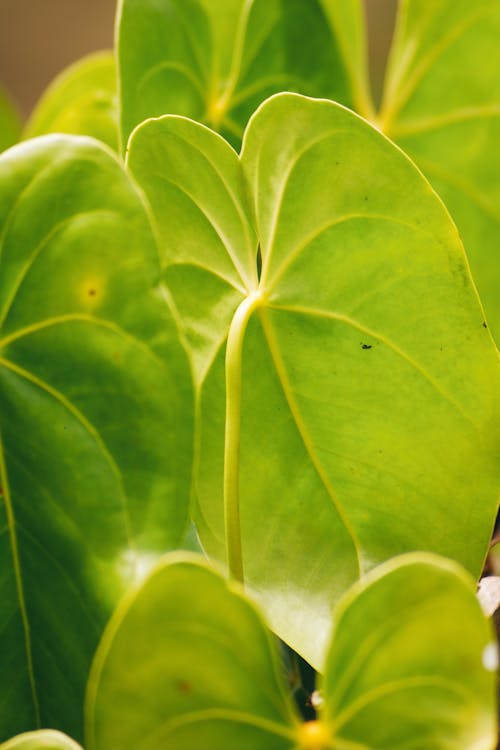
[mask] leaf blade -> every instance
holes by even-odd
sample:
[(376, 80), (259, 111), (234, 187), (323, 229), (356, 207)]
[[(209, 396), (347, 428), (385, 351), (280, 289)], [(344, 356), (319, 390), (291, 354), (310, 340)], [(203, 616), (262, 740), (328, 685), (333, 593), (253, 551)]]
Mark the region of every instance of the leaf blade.
[(491, 630), (476, 600), (473, 583), (455, 563), (427, 554), (415, 553), (387, 562), (350, 591), (336, 609), (334, 632), (324, 682), (324, 718), (334, 736), (355, 743), (401, 748), (424, 746), (435, 748), (462, 747), (490, 748), (495, 738), (493, 672), (485, 667), (485, 650), (495, 648)]
[[(481, 569), (496, 509), (498, 486), (495, 415), (498, 411), (498, 357), (486, 330), (458, 234), (439, 198), (408, 158), (362, 120), (338, 105), (290, 94), (274, 96), (258, 109), (247, 130), (240, 159), (244, 179), (239, 193), (260, 246), (262, 266), (257, 289), (249, 288), (246, 300), (259, 297), (246, 331), (242, 354), (242, 413), (240, 429), (239, 492), (245, 584), (258, 597), (275, 632), (320, 669), (329, 634), (332, 602), (364, 572), (385, 559), (422, 546), (461, 560), (476, 576)], [(165, 277), (180, 315), (191, 323), (194, 308), (215, 342), (208, 355), (191, 340), (196, 356), (205, 361), (199, 386), (199, 424), (195, 516), (204, 548), (217, 559), (225, 560), (223, 507), (225, 397), (224, 348), (229, 327), (244, 297), (200, 299), (195, 275), (185, 269), (184, 277)], [(168, 204), (149, 174), (142, 150), (148, 137), (162, 139), (159, 123), (142, 125), (142, 144), (132, 138), (128, 163), (149, 198), (162, 229), (161, 243), (173, 249), (189, 245), (191, 255), (210, 272), (215, 261), (194, 238), (177, 232), (183, 208), (180, 202)], [(172, 151), (159, 144), (150, 147), (167, 172), (179, 169), (172, 133), (189, 125), (168, 117), (161, 119)], [(176, 170), (176, 180), (193, 180), (187, 172), (194, 155), (184, 151), (185, 175)], [(242, 234), (230, 250), (245, 255)], [(215, 160), (215, 140), (205, 139), (204, 146)], [(480, 510), (476, 501), (478, 475), (482, 480)], [(314, 626), (297, 612), (315, 612)], [(460, 546), (465, 523), (471, 536)], [(457, 531), (448, 536), (440, 530), (452, 527)], [(220, 301), (224, 316), (215, 314)], [(193, 132), (205, 130), (191, 122)]]
[(58, 75), (45, 91), (32, 112), (23, 132), (23, 138), (27, 139), (55, 132), (94, 137), (106, 144), (114, 151), (118, 151), (118, 117), (116, 97), (116, 67), (113, 52), (102, 51), (88, 55), (69, 66)]
[[(186, 748), (202, 741), (209, 748), (220, 746), (220, 741), (237, 742), (246, 748), (292, 746), (295, 716), (281, 682), (274, 645), (255, 610), (243, 596), (197, 557), (176, 553), (166, 558), (152, 573), (142, 587), (129, 595), (111, 621), (97, 654), (89, 684), (87, 699), (87, 746), (93, 750), (130, 739), (140, 748), (165, 747)], [(137, 632), (148, 632), (148, 639), (136, 640)]]
[[(206, 123), (223, 134), (230, 142), (239, 145), (247, 121), (256, 106), (268, 96), (280, 90), (301, 90), (316, 96), (330, 96), (347, 102), (351, 101), (351, 79), (358, 83), (359, 78), (346, 59), (345, 48), (351, 42), (362, 55), (360, 3), (348, 3), (340, 10), (329, 0), (288, 0), (286, 11), (277, 0), (230, 1), (192, 0), (188, 3), (166, 0), (162, 3), (122, 0), (118, 10), (117, 40), (121, 85), (121, 124), (123, 149), (135, 126), (147, 118), (168, 114), (184, 115)], [(302, 51), (299, 57), (294, 52), (299, 45)]]
[[(498, 57), (494, 52), (499, 31), (500, 13), (497, 3), (486, 0), (472, 6), (465, 3), (425, 3), (418, 7), (406, 2), (401, 4), (396, 34), (393, 43), (385, 88), (385, 96), (380, 115), (381, 126), (419, 165), (446, 203), (461, 232), (489, 323), (495, 337), (499, 326), (498, 290), (500, 279), (495, 242), (499, 220), (496, 187), (499, 168), (496, 145), (499, 135)], [(476, 54), (479, 48), (483, 54), (480, 65)]]
[(0, 344), (0, 399), (2, 452), (2, 603), (1, 613), (3, 648), (9, 654), (2, 675), (5, 703), (0, 711), (0, 734), (4, 737), (45, 724), (64, 729), (77, 738), (81, 733), (83, 692), (91, 657), (105, 622), (124, 586), (151, 558), (180, 541), (186, 527), (191, 464), (191, 391), (189, 367), (168, 309), (156, 291), (157, 251), (144, 205), (116, 159), (94, 140), (69, 136), (48, 136), (16, 146), (0, 158), (1, 225), (0, 282), (2, 305)]

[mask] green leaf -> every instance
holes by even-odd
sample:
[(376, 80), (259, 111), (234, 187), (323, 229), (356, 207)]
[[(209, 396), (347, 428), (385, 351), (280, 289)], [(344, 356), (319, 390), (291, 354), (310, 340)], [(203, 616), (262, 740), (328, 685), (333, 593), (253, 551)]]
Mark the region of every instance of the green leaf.
[(45, 136), (15, 147), (0, 157), (0, 549), (1, 570), (0, 593), (1, 672), (0, 741), (22, 731), (50, 725), (80, 739), (82, 700), (89, 664), (103, 628), (126, 583), (155, 556), (178, 543), (186, 527), (191, 465), (192, 386), (187, 361), (167, 306), (157, 288), (158, 266), (157, 251), (147, 215), (138, 193), (111, 152), (90, 139), (73, 136)]
[(489, 323), (498, 342), (500, 338), (500, 261), (498, 249), (500, 222), (500, 61), (497, 42), (500, 37), (500, 3), (496, 0), (481, 0), (471, 3), (466, 0), (424, 0), (417, 2), (403, 0), (400, 5), (399, 18), (391, 55), (380, 119), (381, 126), (416, 162), (444, 200), (460, 230)]
[(24, 137), (28, 138), (54, 132), (91, 136), (101, 140), (116, 151), (118, 147), (118, 119), (116, 89), (116, 74), (114, 57), (111, 52), (102, 52), (89, 55), (71, 65), (58, 76), (43, 95), (32, 114), (24, 132)]
[(348, 103), (352, 103), (351, 88), (360, 107), (369, 107), (363, 53), (360, 0), (351, 0), (340, 4), (334, 0), (232, 0), (121, 0), (118, 11), (117, 40), (121, 105), (121, 132), (123, 148), (133, 128), (147, 118), (167, 114), (185, 115), (204, 122), (223, 133), (232, 143), (239, 145), (247, 121), (257, 106), (267, 97), (276, 92), (291, 89), (318, 96), (326, 96)]
[[(197, 384), (199, 413), (195, 514), (202, 543), (213, 558), (226, 559), (225, 535), (233, 573), (242, 577), (238, 559), (238, 491), (245, 581), (258, 596), (276, 633), (320, 669), (331, 624), (331, 604), (362, 572), (399, 553), (422, 547), (460, 560), (475, 576), (480, 573), (497, 507), (498, 487), (499, 363), (471, 282), (459, 236), (442, 204), (411, 162), (375, 129), (337, 104), (283, 93), (261, 106), (247, 129), (241, 160), (218, 135), (185, 118), (167, 117), (143, 124), (131, 139), (128, 164), (148, 196), (155, 218), (167, 281), (191, 350)], [(263, 259), (259, 278), (257, 258), (258, 245)], [(222, 496), (227, 506), (225, 530)]]
[(474, 583), (456, 564), (431, 556), (417, 553), (392, 561), (382, 566), (347, 593), (335, 612), (333, 639), (330, 648), (322, 690), (324, 705), (323, 718), (335, 739), (333, 747), (403, 750), (468, 750), (491, 750), (496, 744), (495, 676), (497, 649), (492, 629), (482, 613), (475, 596)]
[(20, 138), (21, 127), (20, 118), (18, 113), (3, 90), (0, 87), (0, 153), (15, 143)]
[(0, 746), (0, 750), (83, 750), (80, 746), (64, 734), (51, 730), (40, 730), (40, 731), (25, 733), (15, 737)]
[(388, 562), (349, 590), (335, 609), (334, 630), (321, 689), (322, 702), (318, 721), (299, 723), (276, 658), (275, 645), (254, 607), (236, 589), (194, 556), (176, 553), (165, 558), (137, 590), (129, 593), (109, 623), (93, 664), (86, 701), (86, 750), (112, 750), (131, 746), (136, 750), (219, 750), (226, 747), (241, 750), (417, 750), (492, 750), (495, 738), (495, 664), (498, 654), (492, 631), (476, 599), (472, 579), (456, 564), (430, 554), (414, 553)]
[(86, 705), (86, 750), (107, 750), (130, 747), (136, 750), (218, 750), (222, 747), (244, 750), (293, 750), (294, 728), (298, 723), (282, 682), (275, 645), (253, 605), (198, 558), (186, 553), (177, 553), (166, 558), (150, 575), (140, 588), (128, 595), (112, 618), (99, 647), (90, 676)]

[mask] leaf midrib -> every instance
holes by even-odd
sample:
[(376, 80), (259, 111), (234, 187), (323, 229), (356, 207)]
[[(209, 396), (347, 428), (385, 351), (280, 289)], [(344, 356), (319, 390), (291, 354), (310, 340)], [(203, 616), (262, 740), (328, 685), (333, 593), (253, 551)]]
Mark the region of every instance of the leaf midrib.
[(139, 745), (142, 750), (152, 750), (158, 747), (158, 741), (163, 739), (179, 728), (193, 724), (211, 721), (222, 721), (249, 726), (279, 736), (292, 742), (296, 742), (296, 734), (292, 726), (288, 727), (277, 722), (258, 715), (227, 708), (221, 709), (212, 708), (203, 710), (191, 711), (182, 715), (166, 721)]

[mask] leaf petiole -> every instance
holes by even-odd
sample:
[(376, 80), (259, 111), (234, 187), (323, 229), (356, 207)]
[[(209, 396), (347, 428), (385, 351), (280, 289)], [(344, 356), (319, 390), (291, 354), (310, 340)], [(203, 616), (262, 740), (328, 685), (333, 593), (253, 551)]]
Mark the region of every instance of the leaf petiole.
[(228, 336), (225, 367), (226, 373), (226, 409), (224, 463), (224, 507), (225, 529), (227, 559), (230, 577), (242, 583), (244, 579), (241, 538), (239, 498), (239, 471), (242, 391), (242, 357), (244, 337), (249, 320), (254, 310), (262, 305), (264, 296), (262, 290), (255, 290), (248, 295), (237, 308), (231, 323)]

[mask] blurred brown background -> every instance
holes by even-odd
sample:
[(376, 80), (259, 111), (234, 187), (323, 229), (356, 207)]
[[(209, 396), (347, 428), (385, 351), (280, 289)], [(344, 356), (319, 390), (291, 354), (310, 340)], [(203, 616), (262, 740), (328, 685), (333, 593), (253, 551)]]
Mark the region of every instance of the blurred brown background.
[[(112, 47), (115, 5), (115, 0), (0, 0), (0, 86), (5, 87), (24, 115), (28, 113), (49, 81), (65, 66), (88, 52)], [(380, 88), (381, 72), (390, 33), (396, 0), (366, 0), (371, 31), (370, 40), (371, 52), (375, 61), (375, 89)]]

